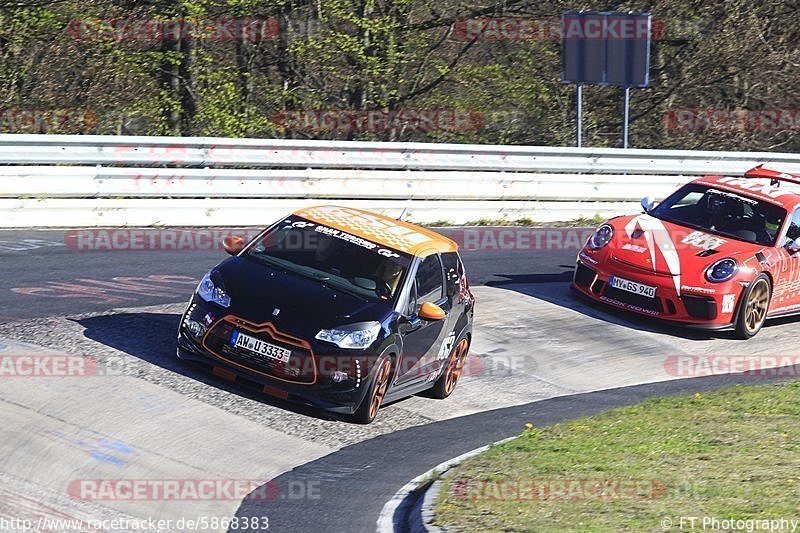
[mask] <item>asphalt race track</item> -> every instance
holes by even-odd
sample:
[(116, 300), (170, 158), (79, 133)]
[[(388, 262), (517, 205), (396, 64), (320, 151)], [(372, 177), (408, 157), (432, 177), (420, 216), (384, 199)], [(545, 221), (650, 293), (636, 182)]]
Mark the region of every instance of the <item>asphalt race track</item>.
[[(82, 251), (65, 243), (64, 231), (0, 231), (0, 356), (78, 354), (105, 370), (92, 375), (60, 378), (0, 378), (0, 516), (96, 518), (178, 519), (268, 517), (271, 531), (371, 531), (386, 500), (410, 479), (449, 458), (521, 431), (526, 421), (541, 425), (658, 395), (687, 393), (732, 383), (784, 379), (747, 376), (697, 377), (701, 372), (674, 365), (678, 356), (757, 354), (766, 356), (797, 355), (796, 320), (769, 321), (757, 337), (743, 344), (727, 333), (703, 333), (655, 326), (642, 319), (596, 307), (574, 296), (568, 289), (576, 249), (558, 245), (535, 251), (493, 248), (463, 252), (464, 261), (477, 299), (475, 337), (465, 376), (452, 397), (442, 401), (416, 396), (384, 407), (375, 423), (363, 427), (329, 415), (264, 397), (176, 359), (174, 341), (179, 315), (199, 278), (225, 255), (223, 251)], [(89, 497), (75, 489), (83, 480), (273, 480), (252, 492), (267, 499), (217, 498), (174, 501), (152, 498), (120, 500)]]

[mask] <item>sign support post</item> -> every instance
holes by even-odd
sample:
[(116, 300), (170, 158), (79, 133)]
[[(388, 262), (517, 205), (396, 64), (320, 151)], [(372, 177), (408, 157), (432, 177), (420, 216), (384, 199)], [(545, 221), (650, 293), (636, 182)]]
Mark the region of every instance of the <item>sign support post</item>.
[(582, 144), (582, 124), (583, 102), (583, 84), (579, 83), (577, 85), (577, 147), (581, 148)]
[(624, 112), (623, 135), (623, 148), (628, 148), (629, 121), (630, 95), (630, 87), (626, 85), (624, 95)]

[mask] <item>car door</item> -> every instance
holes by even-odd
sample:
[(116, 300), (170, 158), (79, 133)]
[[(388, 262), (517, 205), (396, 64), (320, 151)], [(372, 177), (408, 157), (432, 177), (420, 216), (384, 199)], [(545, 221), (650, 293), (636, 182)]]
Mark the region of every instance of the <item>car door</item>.
[[(399, 330), (402, 337), (403, 347), (395, 385), (408, 385), (428, 379), (431, 369), (435, 364), (437, 356), (444, 338), (445, 326), (448, 322), (449, 314), (448, 298), (445, 291), (444, 274), (441, 260), (438, 254), (432, 253), (419, 260), (414, 275), (410, 279), (408, 296)], [(430, 302), (440, 306), (448, 315), (442, 320), (431, 321), (419, 318), (419, 309), (424, 302)]]
[(443, 321), (442, 339), (432, 364), (429, 368), (429, 377), (438, 376), (445, 365), (460, 332), (466, 324), (465, 309), (465, 302), (461, 299), (460, 285), (461, 279), (464, 274), (463, 266), (456, 252), (448, 252), (440, 254), (445, 276), (445, 301), (439, 306), (448, 314)]
[(770, 311), (780, 311), (800, 304), (800, 256), (800, 252), (790, 250), (789, 243), (800, 237), (800, 207), (792, 213), (784, 238), (780, 236), (776, 245), (781, 260), (780, 266), (776, 265), (772, 271), (774, 287)]

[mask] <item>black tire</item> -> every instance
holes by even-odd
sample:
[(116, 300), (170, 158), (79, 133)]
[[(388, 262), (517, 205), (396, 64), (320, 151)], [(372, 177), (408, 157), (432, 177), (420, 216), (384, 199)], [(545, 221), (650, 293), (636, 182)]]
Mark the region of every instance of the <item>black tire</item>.
[(351, 417), (354, 422), (362, 424), (369, 424), (375, 419), (377, 415), (388, 388), (392, 373), (392, 359), (388, 356), (381, 359), (376, 365), (375, 375), (365, 396), (358, 408)]
[(771, 297), (771, 285), (768, 277), (764, 274), (759, 274), (749, 285), (743, 294), (740, 302), (736, 320), (736, 334), (739, 339), (749, 339), (758, 333), (763, 325), (768, 311)]
[(429, 396), (433, 398), (440, 399), (446, 398), (452, 394), (463, 371), (463, 368), (466, 362), (469, 350), (469, 340), (465, 337), (455, 344), (447, 360), (445, 369), (430, 390)]

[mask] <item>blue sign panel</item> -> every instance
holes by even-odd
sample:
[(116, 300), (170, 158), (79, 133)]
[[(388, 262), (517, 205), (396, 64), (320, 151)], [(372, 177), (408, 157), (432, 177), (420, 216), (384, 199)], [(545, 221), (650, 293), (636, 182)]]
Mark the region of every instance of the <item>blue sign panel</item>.
[(649, 70), (651, 31), (652, 22), (650, 13), (633, 13), (578, 11), (565, 11), (562, 16), (562, 82), (569, 83), (612, 85), (626, 87), (646, 87), (649, 82)]

